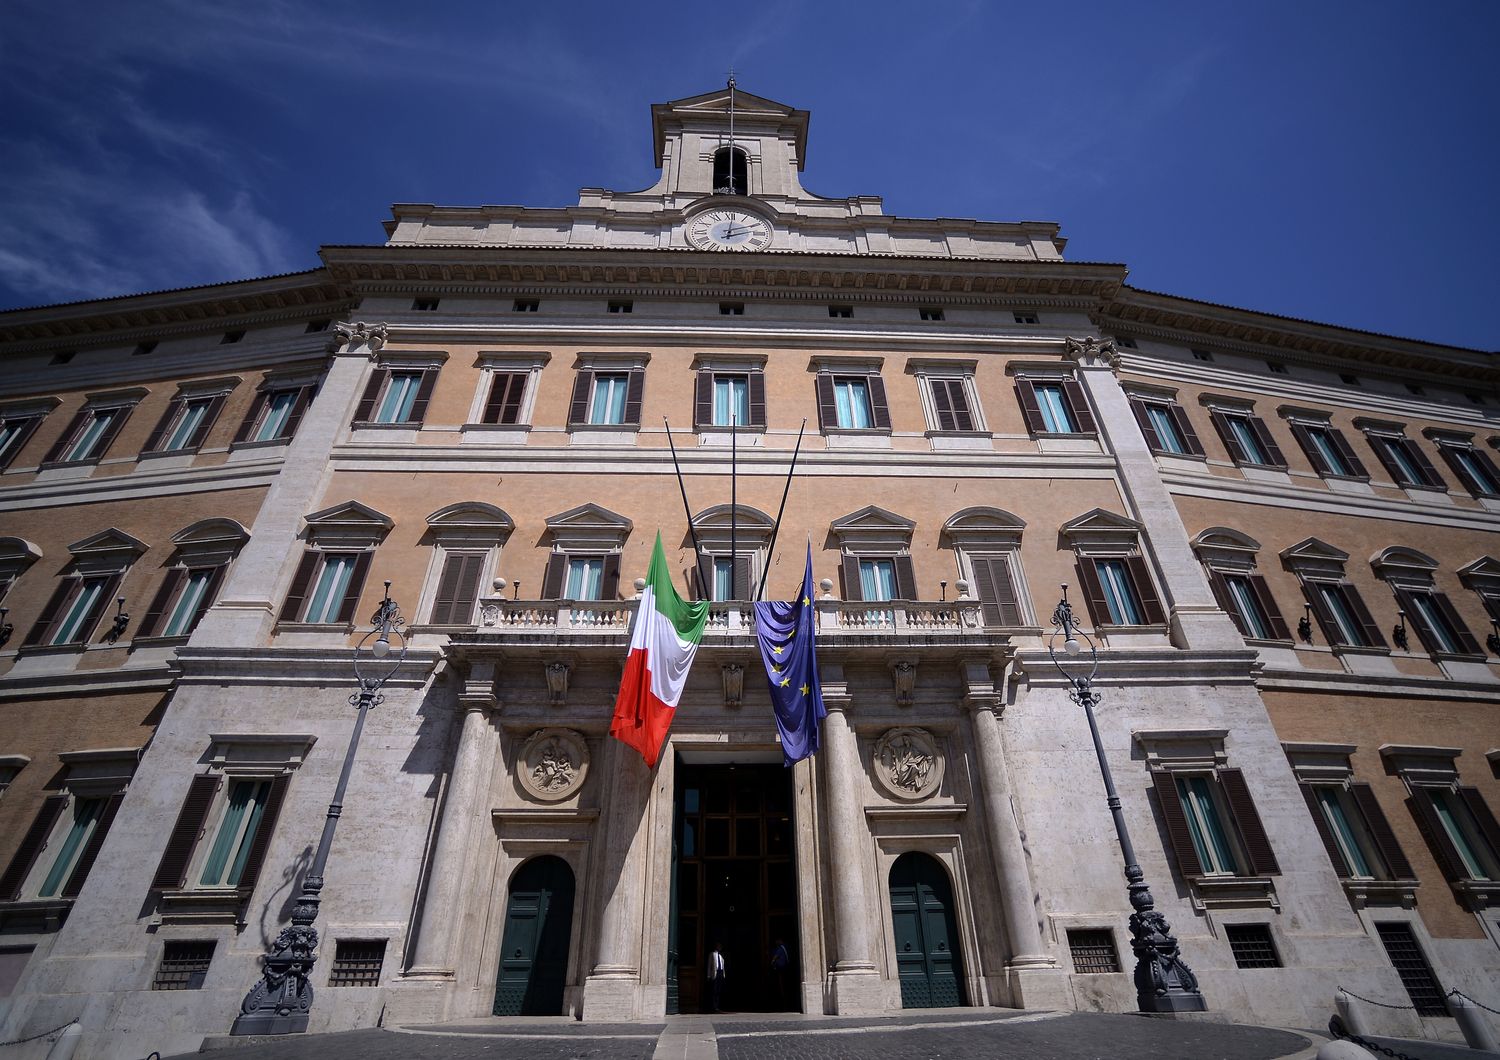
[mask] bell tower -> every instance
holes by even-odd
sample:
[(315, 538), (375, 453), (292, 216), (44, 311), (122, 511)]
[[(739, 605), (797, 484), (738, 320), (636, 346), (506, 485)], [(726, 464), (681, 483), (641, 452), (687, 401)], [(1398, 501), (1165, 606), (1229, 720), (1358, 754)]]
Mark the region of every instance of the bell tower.
[(731, 81), (726, 87), (706, 93), (652, 106), (653, 154), (663, 174), (651, 191), (679, 204), (710, 194), (736, 194), (783, 202), (812, 198), (801, 186), (798, 175), (804, 164), (810, 113), (743, 91)]

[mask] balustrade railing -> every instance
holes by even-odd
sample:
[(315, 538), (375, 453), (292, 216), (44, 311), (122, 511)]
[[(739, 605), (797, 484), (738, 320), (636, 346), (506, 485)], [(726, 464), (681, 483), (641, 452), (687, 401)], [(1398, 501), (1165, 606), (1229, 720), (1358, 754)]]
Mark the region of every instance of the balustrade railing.
[[(953, 602), (910, 601), (862, 602), (826, 598), (816, 601), (820, 634), (843, 634), (976, 633), (984, 629), (980, 602), (967, 597)], [(639, 601), (536, 601), (486, 597), (481, 600), (477, 632), (517, 632), (602, 633), (627, 632)], [(747, 602), (712, 603), (704, 639), (754, 634), (754, 605)]]

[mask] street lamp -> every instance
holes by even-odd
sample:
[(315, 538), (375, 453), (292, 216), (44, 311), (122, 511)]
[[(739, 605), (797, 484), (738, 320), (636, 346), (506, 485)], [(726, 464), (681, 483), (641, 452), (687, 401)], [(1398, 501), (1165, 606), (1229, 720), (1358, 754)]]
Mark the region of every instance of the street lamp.
[[(278, 934), (265, 957), (261, 976), (242, 1001), (241, 1012), (231, 1027), (230, 1035), (305, 1033), (314, 994), (309, 976), (316, 959), (317, 933), (313, 926), (318, 914), (325, 868), (368, 710), (383, 701), (382, 686), (399, 669), (408, 648), (403, 619), (396, 604), (389, 596), (390, 581), (385, 582), (385, 597), (371, 619), (373, 627), (355, 646), (353, 663), (359, 690), (349, 695), (349, 703), (357, 708), (357, 716), (333, 797), (328, 809), (320, 841), (291, 915), (291, 923)], [(398, 640), (393, 656), (392, 636)]]
[[(1208, 1007), (1199, 989), (1196, 977), (1180, 955), (1180, 948), (1163, 914), (1154, 909), (1154, 900), (1138, 864), (1092, 708), (1098, 700), (1091, 685), (1099, 667), (1096, 641), (1078, 627), (1067, 594), (1067, 584), (1062, 585), (1063, 595), (1052, 616), (1054, 628), (1048, 639), (1049, 656), (1070, 687), (1069, 697), (1083, 708), (1087, 719), (1125, 867), (1129, 900), (1134, 911), (1129, 920), (1132, 949), (1137, 959), (1134, 975), (1140, 1011), (1159, 1013), (1203, 1011)], [(1055, 651), (1058, 637), (1062, 638), (1063, 659)], [(1080, 657), (1086, 647), (1087, 657)]]

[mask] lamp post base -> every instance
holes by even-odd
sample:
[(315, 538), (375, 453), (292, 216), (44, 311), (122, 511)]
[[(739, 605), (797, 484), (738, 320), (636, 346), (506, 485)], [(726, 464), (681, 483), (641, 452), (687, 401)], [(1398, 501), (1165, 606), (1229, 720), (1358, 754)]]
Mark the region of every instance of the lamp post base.
[(1207, 1012), (1206, 1001), (1201, 993), (1189, 993), (1184, 991), (1161, 994), (1138, 994), (1138, 1007), (1141, 1012), (1157, 1014)]

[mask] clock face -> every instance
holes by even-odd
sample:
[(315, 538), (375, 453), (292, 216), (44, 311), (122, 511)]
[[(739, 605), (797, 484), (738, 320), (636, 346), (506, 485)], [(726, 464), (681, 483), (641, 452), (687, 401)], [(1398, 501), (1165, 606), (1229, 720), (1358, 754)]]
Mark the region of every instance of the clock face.
[(690, 243), (698, 249), (709, 250), (762, 250), (769, 246), (772, 236), (772, 228), (764, 218), (746, 211), (734, 209), (711, 209), (697, 215), (689, 224), (687, 234)]

